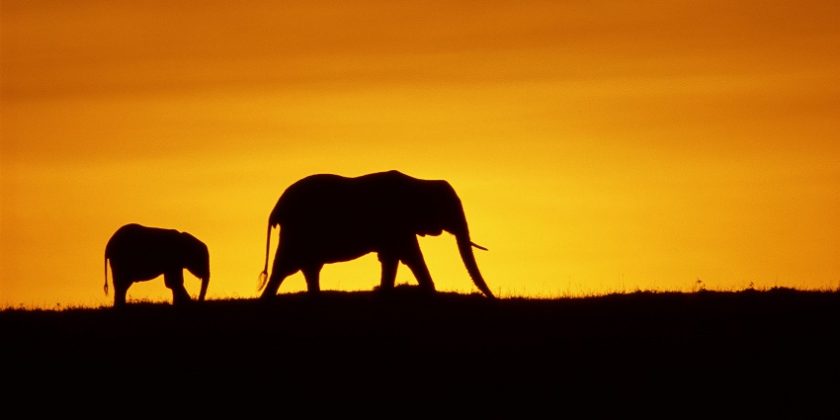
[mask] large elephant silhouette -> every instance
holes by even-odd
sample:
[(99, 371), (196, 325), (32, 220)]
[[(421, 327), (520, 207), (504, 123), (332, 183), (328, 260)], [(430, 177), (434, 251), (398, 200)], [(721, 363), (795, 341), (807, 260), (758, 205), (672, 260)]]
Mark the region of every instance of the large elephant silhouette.
[[(472, 243), (461, 201), (452, 186), (444, 180), (421, 180), (396, 171), (388, 171), (351, 178), (330, 174), (317, 174), (299, 180), (285, 190), (270, 215), (268, 223), (265, 266), (261, 276), (262, 299), (274, 296), (285, 278), (299, 270), (303, 272), (310, 294), (320, 291), (319, 274), (324, 264), (353, 260), (371, 252), (376, 252), (381, 263), (381, 289), (387, 291), (393, 288), (399, 261), (403, 262), (411, 269), (421, 288), (430, 291), (436, 290), (419, 246), (416, 235), (440, 235), (444, 230), (454, 235), (464, 264), (473, 281), (480, 291), (489, 298), (494, 298), (479, 270), (471, 246), (486, 249)], [(270, 278), (266, 286), (271, 230), (278, 225), (282, 228)]]
[(183, 285), (183, 268), (202, 280), (198, 300), (203, 302), (209, 282), (209, 254), (207, 246), (189, 233), (174, 230), (143, 226), (138, 224), (127, 224), (116, 231), (108, 241), (105, 251), (105, 278), (104, 291), (108, 295), (108, 261), (110, 261), (114, 287), (114, 307), (123, 307), (126, 302), (126, 293), (132, 283), (154, 279), (163, 273), (166, 287), (172, 290), (173, 304), (180, 305), (190, 301), (190, 297)]

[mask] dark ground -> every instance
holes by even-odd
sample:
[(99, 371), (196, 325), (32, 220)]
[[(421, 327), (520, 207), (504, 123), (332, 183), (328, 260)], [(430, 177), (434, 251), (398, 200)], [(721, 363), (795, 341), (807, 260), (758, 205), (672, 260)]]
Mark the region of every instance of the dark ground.
[(589, 417), (659, 414), (669, 417), (739, 417), (839, 418), (840, 394), (840, 293), (798, 291), (779, 289), (763, 292), (639, 293), (580, 299), (490, 301), (481, 297), (450, 294), (424, 296), (406, 288), (391, 295), (328, 292), (315, 299), (302, 294), (284, 295), (267, 304), (254, 300), (211, 301), (178, 309), (165, 304), (135, 304), (121, 312), (106, 308), (53, 311), (0, 311), (0, 363), (7, 404), (29, 395), (48, 396), (45, 402), (66, 397), (85, 408), (107, 401), (128, 407), (147, 408), (158, 403), (207, 409), (246, 402), (258, 412), (282, 417), (284, 403), (299, 405), (315, 399), (314, 412), (352, 405), (366, 409), (398, 402), (402, 413), (415, 415), (436, 406), (504, 417), (522, 407), (541, 417), (561, 417), (573, 411)]

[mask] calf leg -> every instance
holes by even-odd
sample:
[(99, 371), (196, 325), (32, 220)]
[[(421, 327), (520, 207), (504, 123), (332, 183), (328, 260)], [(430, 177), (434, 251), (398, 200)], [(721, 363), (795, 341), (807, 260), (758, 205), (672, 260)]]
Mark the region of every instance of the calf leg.
[(184, 287), (183, 282), (183, 271), (181, 269), (168, 272), (164, 274), (164, 279), (166, 287), (172, 291), (173, 297), (173, 305), (179, 305), (190, 302), (191, 298)]

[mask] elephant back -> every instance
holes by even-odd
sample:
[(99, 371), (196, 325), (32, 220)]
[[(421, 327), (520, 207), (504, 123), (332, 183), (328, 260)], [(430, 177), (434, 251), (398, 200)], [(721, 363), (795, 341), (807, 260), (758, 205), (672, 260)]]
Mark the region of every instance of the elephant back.
[(181, 234), (177, 230), (156, 228), (144, 226), (136, 223), (131, 223), (120, 227), (111, 237), (106, 245), (105, 256), (107, 258), (112, 259), (129, 250), (148, 249), (159, 247), (162, 242), (170, 242), (164, 239), (171, 238)]

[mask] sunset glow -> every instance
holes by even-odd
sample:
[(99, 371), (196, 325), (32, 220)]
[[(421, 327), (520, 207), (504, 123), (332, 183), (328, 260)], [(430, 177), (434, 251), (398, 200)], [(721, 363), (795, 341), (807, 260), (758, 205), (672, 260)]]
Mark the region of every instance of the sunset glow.
[[(0, 306), (110, 305), (113, 298), (102, 293), (104, 246), (115, 229), (129, 222), (188, 231), (209, 245), (212, 270), (207, 298), (256, 297), (257, 275), (262, 268), (268, 215), (285, 187), (314, 172), (353, 176), (394, 169), (419, 178), (447, 179), (461, 196), (474, 241), (490, 249), (475, 253), (489, 287), (500, 297), (598, 294), (637, 290), (692, 290), (700, 279), (705, 288), (727, 290), (781, 286), (808, 289), (840, 288), (840, 1), (507, 2), (318, 2), (148, 2), (3, 0), (0, 27)], [(477, 293), (459, 258), (454, 238), (446, 234), (419, 240), (438, 290)], [(325, 266), (320, 278), (323, 290), (370, 290), (379, 283), (379, 264), (374, 254), (359, 260)], [(129, 299), (171, 299), (161, 279), (131, 286)], [(306, 289), (301, 273), (285, 280), (280, 293)], [(401, 264), (396, 282), (417, 284), (408, 269)], [(186, 287), (195, 297), (200, 282), (186, 273)]]

